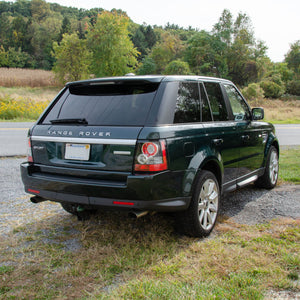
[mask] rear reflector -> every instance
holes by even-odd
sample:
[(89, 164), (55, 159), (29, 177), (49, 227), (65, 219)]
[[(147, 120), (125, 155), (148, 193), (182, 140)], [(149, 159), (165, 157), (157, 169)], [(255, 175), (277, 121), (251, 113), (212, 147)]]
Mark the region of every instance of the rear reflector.
[(39, 194), (40, 192), (41, 191), (30, 189), (26, 190), (30, 193)]
[(133, 202), (129, 202), (117, 201), (113, 201), (113, 204), (116, 205), (121, 205), (132, 206), (135, 204)]

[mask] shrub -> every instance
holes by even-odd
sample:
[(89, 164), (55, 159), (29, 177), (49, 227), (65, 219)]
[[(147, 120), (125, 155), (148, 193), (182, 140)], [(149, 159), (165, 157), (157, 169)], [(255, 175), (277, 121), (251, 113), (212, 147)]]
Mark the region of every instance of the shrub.
[(256, 83), (252, 83), (250, 84), (241, 91), (246, 99), (251, 101), (252, 100), (263, 99), (264, 97), (264, 91), (260, 86), (260, 85)]
[(260, 83), (260, 87), (263, 89), (265, 97), (268, 98), (279, 98), (284, 94), (285, 90), (285, 88), (277, 83), (273, 81), (270, 79), (266, 79)]
[(292, 80), (287, 83), (287, 93), (293, 95), (300, 96), (300, 80)]

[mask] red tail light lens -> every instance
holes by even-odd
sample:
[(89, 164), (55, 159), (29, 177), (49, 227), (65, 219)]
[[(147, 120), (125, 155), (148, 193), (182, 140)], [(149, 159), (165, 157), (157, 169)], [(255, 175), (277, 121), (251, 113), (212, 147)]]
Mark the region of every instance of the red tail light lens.
[(134, 170), (138, 172), (155, 172), (167, 170), (168, 166), (167, 165), (167, 159), (165, 141), (159, 141), (157, 142), (146, 142), (138, 144), (137, 152), (135, 160), (135, 165)]
[(28, 143), (27, 152), (27, 158), (28, 162), (33, 162), (32, 149), (31, 145), (31, 141), (29, 137), (28, 139)]

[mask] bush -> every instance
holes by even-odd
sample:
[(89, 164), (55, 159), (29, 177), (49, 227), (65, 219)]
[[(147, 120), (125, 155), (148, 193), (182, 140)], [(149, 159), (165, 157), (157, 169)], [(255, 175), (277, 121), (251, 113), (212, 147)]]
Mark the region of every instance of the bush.
[(246, 99), (251, 101), (252, 100), (263, 99), (264, 97), (264, 92), (262, 88), (261, 88), (259, 84), (253, 83), (251, 84), (250, 84), (242, 90), (242, 93)]
[(284, 94), (285, 90), (285, 88), (277, 83), (273, 81), (270, 79), (266, 79), (260, 83), (260, 87), (263, 89), (265, 97), (268, 98), (279, 98)]
[(300, 96), (300, 80), (292, 80), (287, 83), (287, 93), (293, 95)]

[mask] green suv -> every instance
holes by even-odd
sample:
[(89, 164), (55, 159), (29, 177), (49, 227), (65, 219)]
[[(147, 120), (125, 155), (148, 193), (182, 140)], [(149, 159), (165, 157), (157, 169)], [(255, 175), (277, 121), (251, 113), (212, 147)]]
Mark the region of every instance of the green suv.
[(36, 203), (47, 200), (60, 202), (63, 208), (70, 213), (77, 215), (85, 211), (101, 208), (127, 209), (138, 216), (150, 211), (173, 212), (178, 229), (183, 233), (192, 236), (207, 236), (214, 227), (220, 207), (220, 197), (224, 193), (254, 182), (257, 186), (270, 189), (276, 185), (278, 174), (279, 144), (272, 124), (260, 121), (265, 116), (262, 108), (251, 109), (241, 94), (232, 82), (218, 78), (191, 76), (126, 76), (91, 80), (68, 83), (49, 106), (29, 132), (28, 161), (21, 164), (21, 173), (26, 192), (35, 195), (30, 199)]

